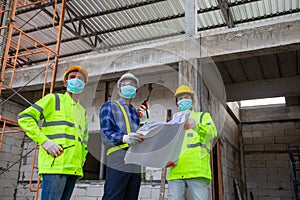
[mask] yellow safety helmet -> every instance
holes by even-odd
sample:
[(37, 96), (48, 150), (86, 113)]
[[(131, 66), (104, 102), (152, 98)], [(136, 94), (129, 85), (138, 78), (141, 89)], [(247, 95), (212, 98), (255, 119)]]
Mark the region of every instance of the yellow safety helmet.
[(193, 97), (194, 95), (194, 93), (192, 89), (188, 86), (184, 85), (180, 85), (176, 90), (175, 94), (174, 95), (175, 100), (177, 96), (177, 95), (185, 93), (188, 93), (192, 95)]
[(63, 82), (66, 82), (67, 78), (67, 76), (70, 72), (74, 71), (78, 71), (82, 73), (85, 77), (85, 83), (89, 82), (88, 81), (88, 71), (84, 68), (80, 66), (72, 66), (68, 68), (65, 72), (62, 79), (63, 79)]

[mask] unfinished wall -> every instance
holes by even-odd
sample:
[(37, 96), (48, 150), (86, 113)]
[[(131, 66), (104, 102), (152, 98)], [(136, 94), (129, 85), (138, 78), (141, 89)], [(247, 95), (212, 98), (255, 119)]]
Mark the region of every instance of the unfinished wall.
[[(18, 191), (17, 192), (17, 187), (20, 167), (23, 144), (24, 133), (8, 133), (4, 135), (2, 145), (0, 152), (0, 199), (12, 200)], [(17, 113), (21, 111), (22, 107), (15, 103), (9, 101), (1, 106), (1, 116), (9, 119), (16, 120)], [(12, 125), (7, 124), (8, 127)], [(8, 130), (10, 129), (5, 129)]]
[(253, 198), (256, 200), (290, 200), (295, 199), (291, 175), (291, 171), (287, 149), (288, 144), (300, 146), (300, 128), (299, 107), (287, 107), (281, 106), (279, 107), (256, 108), (252, 109), (242, 109), (241, 114), (242, 121), (243, 123), (242, 128), (245, 159), (245, 167), (247, 190), (247, 195), (249, 200)]
[[(227, 200), (237, 199), (236, 191), (234, 181), (235, 179), (241, 186), (243, 183), (242, 179), (241, 166), (241, 161), (242, 159), (240, 155), (240, 144), (239, 139), (240, 135), (239, 131), (238, 122), (236, 122), (231, 114), (227, 112), (224, 127), (220, 138), (222, 149), (222, 160), (221, 158), (222, 166), (223, 185), (224, 195), (224, 199)], [(240, 189), (242, 193), (242, 188), (240, 188)]]

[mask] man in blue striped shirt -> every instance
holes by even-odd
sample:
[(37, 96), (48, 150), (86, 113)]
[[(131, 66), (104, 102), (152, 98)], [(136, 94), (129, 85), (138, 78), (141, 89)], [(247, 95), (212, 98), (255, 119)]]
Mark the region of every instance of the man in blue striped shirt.
[(134, 200), (138, 199), (141, 179), (141, 166), (133, 164), (124, 164), (124, 158), (129, 145), (135, 145), (143, 141), (141, 134), (136, 133), (139, 127), (139, 116), (136, 109), (131, 105), (131, 101), (136, 95), (136, 91), (140, 82), (137, 77), (130, 73), (126, 73), (117, 81), (117, 86), (119, 98), (116, 100), (109, 100), (100, 108), (100, 120), (101, 134), (103, 141), (107, 148), (106, 179), (104, 187), (104, 191), (103, 200), (110, 200), (114, 199), (123, 200)]

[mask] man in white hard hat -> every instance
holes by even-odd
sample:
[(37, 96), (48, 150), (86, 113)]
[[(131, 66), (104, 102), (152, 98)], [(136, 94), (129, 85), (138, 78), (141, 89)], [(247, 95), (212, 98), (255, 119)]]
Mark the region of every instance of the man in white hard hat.
[(114, 199), (123, 200), (134, 200), (138, 199), (141, 179), (141, 166), (133, 164), (124, 164), (124, 158), (127, 150), (130, 145), (137, 145), (143, 141), (142, 135), (135, 132), (139, 129), (139, 116), (137, 111), (131, 103), (132, 99), (136, 96), (136, 92), (139, 84), (138, 78), (134, 75), (130, 73), (126, 73), (117, 81), (117, 86), (119, 98), (116, 100), (109, 100), (100, 108), (100, 122), (102, 138), (107, 148), (107, 157), (106, 180), (105, 182), (103, 200), (110, 200)]
[[(42, 176), (42, 192), (41, 199), (44, 200), (70, 199), (75, 185), (76, 180), (83, 177), (83, 166), (88, 152), (87, 148), (88, 134), (88, 122), (86, 112), (79, 101), (79, 96), (88, 80), (88, 71), (80, 66), (70, 66), (65, 72), (62, 79), (67, 92), (63, 94), (56, 93), (47, 95), (23, 111), (18, 116), (18, 122), (20, 126), (30, 138), (40, 145), (38, 161), (38, 170), (39, 176)], [(39, 119), (43, 121), (41, 130), (38, 124)]]

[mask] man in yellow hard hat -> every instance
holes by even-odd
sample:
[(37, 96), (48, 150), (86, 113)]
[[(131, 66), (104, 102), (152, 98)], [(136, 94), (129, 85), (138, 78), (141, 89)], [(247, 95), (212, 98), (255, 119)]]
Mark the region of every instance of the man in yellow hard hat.
[[(18, 122), (20, 126), (32, 140), (34, 140), (40, 147), (38, 161), (38, 172), (42, 179), (42, 192), (41, 199), (44, 200), (70, 199), (75, 185), (76, 180), (83, 177), (83, 166), (88, 152), (87, 148), (88, 134), (88, 122), (86, 112), (79, 101), (79, 94), (83, 91), (84, 87), (88, 80), (88, 74), (87, 70), (79, 66), (72, 66), (66, 70), (63, 76), (63, 83), (67, 90), (64, 94), (54, 93), (56, 94), (48, 94), (23, 111), (18, 116)], [(42, 126), (40, 130), (38, 123), (41, 119)]]
[(192, 109), (195, 102), (194, 92), (191, 88), (185, 85), (180, 85), (177, 89), (174, 96), (178, 110), (181, 111), (190, 111), (190, 115), (185, 124), (185, 131), (186, 129), (184, 140), (182, 144), (180, 156), (177, 161), (169, 162), (166, 167), (169, 167), (168, 180), (168, 200), (180, 200), (184, 199), (185, 186), (187, 183), (192, 199), (197, 200), (208, 200), (208, 188), (212, 178), (210, 160), (211, 141), (216, 137), (217, 133), (214, 123), (209, 113), (203, 112), (196, 112)]

